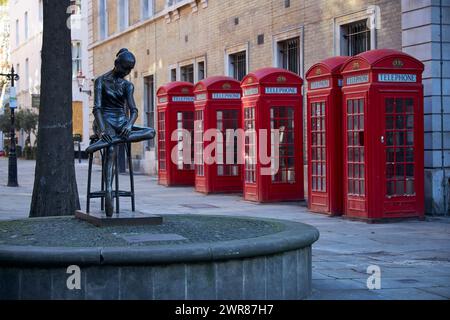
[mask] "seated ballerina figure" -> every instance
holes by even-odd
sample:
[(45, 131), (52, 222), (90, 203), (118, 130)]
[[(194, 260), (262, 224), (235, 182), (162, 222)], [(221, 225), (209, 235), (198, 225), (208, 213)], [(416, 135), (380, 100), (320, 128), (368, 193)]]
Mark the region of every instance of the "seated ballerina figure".
[[(95, 80), (94, 87), (94, 104), (93, 113), (95, 118), (93, 129), (99, 140), (89, 146), (86, 150), (87, 153), (92, 153), (101, 149), (106, 148), (104, 171), (103, 174), (106, 182), (105, 211), (107, 216), (111, 217), (114, 211), (112, 186), (113, 182), (113, 167), (116, 155), (115, 149), (115, 145), (122, 143), (136, 142), (153, 139), (155, 135), (155, 129), (136, 126), (134, 124), (138, 116), (138, 110), (135, 103), (134, 96), (134, 87), (132, 83), (124, 79), (131, 72), (135, 65), (136, 61), (135, 56), (125, 48), (117, 52), (114, 69), (100, 76)], [(126, 105), (131, 112), (129, 118), (126, 112)]]

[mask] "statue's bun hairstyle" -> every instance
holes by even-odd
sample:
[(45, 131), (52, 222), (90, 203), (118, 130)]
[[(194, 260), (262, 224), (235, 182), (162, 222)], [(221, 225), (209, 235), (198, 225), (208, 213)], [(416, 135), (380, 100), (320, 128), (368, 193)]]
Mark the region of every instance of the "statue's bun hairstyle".
[(137, 62), (136, 61), (135, 56), (127, 49), (125, 48), (121, 48), (116, 55), (115, 65), (116, 64), (122, 60), (129, 61), (133, 63)]
[(121, 49), (120, 49), (116, 55), (116, 57), (117, 57), (123, 53), (125, 52), (129, 52), (127, 48), (123, 48)]

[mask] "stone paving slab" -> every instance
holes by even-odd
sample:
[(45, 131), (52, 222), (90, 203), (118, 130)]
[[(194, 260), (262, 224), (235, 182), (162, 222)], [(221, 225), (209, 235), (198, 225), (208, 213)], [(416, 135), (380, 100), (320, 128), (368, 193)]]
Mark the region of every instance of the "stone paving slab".
[[(306, 202), (260, 204), (244, 201), (239, 195), (221, 194), (206, 195), (195, 192), (192, 187), (167, 188), (158, 185), (156, 178), (143, 175), (135, 175), (136, 203), (136, 210), (152, 214), (192, 214), (249, 216), (264, 218), (273, 218), (306, 223), (314, 226), (320, 230), (320, 238), (313, 246), (313, 290), (312, 299), (449, 299), (450, 278), (450, 217), (427, 217), (425, 221), (407, 221), (383, 224), (370, 224), (307, 212)], [(35, 161), (18, 160), (19, 188), (7, 188), (7, 159), (0, 157), (0, 220), (26, 218), (28, 214), (33, 185)], [(381, 290), (369, 290), (364, 286), (369, 275), (365, 273), (369, 265), (377, 265), (381, 268), (382, 286)], [(85, 209), (87, 167), (87, 161), (80, 164), (75, 162), (81, 206)], [(126, 190), (130, 185), (126, 175), (120, 175), (121, 189)], [(100, 179), (100, 166), (94, 166), (93, 175), (94, 182)], [(130, 208), (131, 204), (129, 199), (121, 199), (121, 208)], [(91, 203), (92, 210), (100, 208), (100, 201), (95, 198)], [(362, 286), (355, 289), (355, 284)]]
[(325, 280), (336, 279), (332, 277), (331, 277), (321, 273), (322, 272), (316, 271), (313, 269), (312, 273), (312, 277), (313, 281), (316, 280)]
[(427, 292), (423, 290), (415, 288), (403, 288), (401, 289), (388, 289), (380, 290), (380, 298), (384, 300), (446, 300), (446, 298), (440, 295)]
[(347, 290), (351, 289), (356, 290), (367, 290), (366, 286), (356, 281), (349, 279), (315, 279), (313, 287), (318, 291), (326, 291), (330, 289), (331, 288), (333, 288), (333, 290)]
[(433, 294), (441, 296), (447, 299), (450, 299), (450, 286), (445, 286), (447, 287), (441, 287), (423, 288), (419, 288), (420, 290)]
[(355, 270), (351, 268), (343, 269), (344, 268), (339, 269), (331, 268), (331, 266), (335, 263), (331, 262), (330, 262), (328, 267), (326, 268), (318, 269), (313, 267), (313, 270), (318, 272), (331, 278), (338, 279), (364, 279), (364, 281), (367, 279), (368, 275), (364, 273), (356, 271)]
[[(399, 276), (396, 278), (391, 278), (383, 277), (381, 281), (381, 285), (382, 289), (392, 289), (421, 288), (430, 288), (446, 286), (450, 283), (450, 277), (436, 277), (424, 276), (412, 277), (407, 274), (403, 276)], [(366, 285), (366, 279), (354, 279), (354, 281), (359, 283), (364, 286)]]
[(313, 292), (311, 296), (310, 296), (308, 300), (378, 300), (383, 299), (380, 293), (376, 291), (372, 291), (365, 289), (346, 289), (344, 290), (340, 289), (316, 290), (314, 284), (313, 280)]

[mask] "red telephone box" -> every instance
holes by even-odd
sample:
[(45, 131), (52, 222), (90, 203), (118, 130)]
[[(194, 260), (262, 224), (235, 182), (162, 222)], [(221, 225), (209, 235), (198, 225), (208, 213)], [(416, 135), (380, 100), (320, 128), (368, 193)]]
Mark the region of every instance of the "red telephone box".
[(341, 124), (342, 106), (342, 77), (340, 72), (341, 66), (350, 58), (340, 56), (327, 59), (311, 67), (307, 73), (306, 77), (308, 81), (307, 106), (308, 166), (308, 206), (311, 211), (333, 215), (339, 215), (343, 213), (342, 173), (343, 169), (342, 162), (342, 128)]
[(303, 81), (298, 75), (283, 69), (273, 68), (263, 68), (251, 73), (244, 77), (241, 83), (243, 94), (242, 102), (243, 106), (243, 127), (246, 132), (244, 146), (244, 199), (261, 202), (304, 200), (303, 175), (302, 110), (302, 94), (301, 90)]
[[(238, 150), (237, 135), (229, 136), (228, 138), (233, 139), (231, 144), (227, 139), (227, 129), (229, 133), (241, 128), (241, 92), (240, 83), (232, 78), (220, 76), (214, 77), (210, 77), (197, 83), (194, 90), (195, 98), (195, 123), (196, 137), (203, 138), (203, 134), (208, 130), (213, 129), (217, 129), (217, 134), (221, 135), (222, 139), (215, 138), (216, 150), (213, 154), (216, 160), (211, 163), (205, 163), (203, 158), (205, 148), (212, 142), (201, 139), (195, 142), (196, 161), (195, 182), (195, 187), (196, 191), (204, 193), (233, 192), (242, 192), (242, 167), (238, 161)], [(228, 150), (230, 145), (233, 150)]]
[[(194, 115), (194, 105), (193, 84), (186, 82), (171, 82), (159, 88), (157, 92), (158, 136), (158, 184), (169, 186), (182, 185), (194, 185), (195, 178), (194, 175), (193, 145)], [(190, 133), (190, 159), (186, 159), (185, 150), (187, 140), (184, 133)], [(178, 141), (184, 139), (183, 143)]]
[(423, 96), (422, 73), (425, 67), (421, 62), (404, 53), (392, 50), (383, 49), (365, 52), (347, 61), (342, 68), (343, 82), (343, 103), (345, 111), (343, 115), (344, 151), (344, 214), (349, 217), (373, 220), (393, 218), (422, 217), (424, 213), (424, 185)]

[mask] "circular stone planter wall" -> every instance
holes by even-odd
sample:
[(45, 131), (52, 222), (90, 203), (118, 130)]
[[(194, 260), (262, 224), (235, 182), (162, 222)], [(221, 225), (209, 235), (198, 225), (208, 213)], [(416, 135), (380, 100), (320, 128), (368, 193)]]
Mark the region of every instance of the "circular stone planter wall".
[[(98, 246), (72, 247), (27, 246), (19, 245), (0, 244), (0, 299), (209, 299), (303, 299), (311, 292), (311, 246), (319, 237), (318, 229), (305, 224), (287, 221), (263, 219), (222, 217), (236, 221), (257, 221), (275, 225), (279, 231), (251, 238), (239, 239), (198, 243), (188, 242), (139, 246), (105, 247)], [(81, 289), (68, 289), (67, 282), (72, 273), (66, 273), (71, 265), (79, 266)], [(206, 217), (195, 215), (199, 222)], [(221, 219), (217, 216), (212, 219)]]

